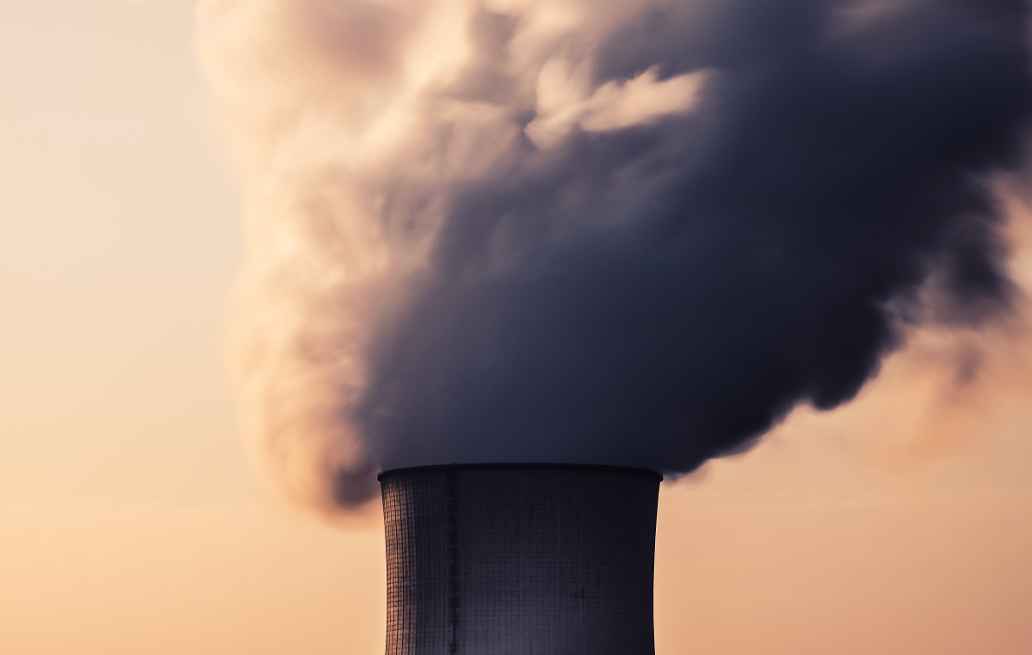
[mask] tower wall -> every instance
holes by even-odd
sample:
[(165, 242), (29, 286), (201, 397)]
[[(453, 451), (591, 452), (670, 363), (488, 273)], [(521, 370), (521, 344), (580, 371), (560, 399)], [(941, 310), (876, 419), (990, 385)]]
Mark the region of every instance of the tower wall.
[(387, 655), (561, 655), (650, 655), (654, 653), (652, 596), (656, 515), (660, 475), (636, 469), (539, 465), (535, 466), (454, 466), (395, 470), (381, 475), (386, 533), (388, 610)]

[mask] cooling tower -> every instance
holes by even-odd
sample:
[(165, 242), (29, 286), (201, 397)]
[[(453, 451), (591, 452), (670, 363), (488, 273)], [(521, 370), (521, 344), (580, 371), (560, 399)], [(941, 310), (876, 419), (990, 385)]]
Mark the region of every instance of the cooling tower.
[(637, 469), (573, 466), (512, 465), (496, 466), (472, 465), (400, 469), (381, 474), (387, 550), (387, 655), (650, 655), (654, 654), (653, 617), (653, 569), (659, 474)]

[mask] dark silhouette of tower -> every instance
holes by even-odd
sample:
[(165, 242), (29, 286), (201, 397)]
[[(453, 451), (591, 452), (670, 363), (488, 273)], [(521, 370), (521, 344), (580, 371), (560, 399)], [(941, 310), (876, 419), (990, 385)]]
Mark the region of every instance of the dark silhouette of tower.
[(381, 474), (387, 549), (387, 655), (653, 655), (653, 571), (658, 491), (661, 475), (641, 469), (559, 465), (457, 465), (393, 470)]

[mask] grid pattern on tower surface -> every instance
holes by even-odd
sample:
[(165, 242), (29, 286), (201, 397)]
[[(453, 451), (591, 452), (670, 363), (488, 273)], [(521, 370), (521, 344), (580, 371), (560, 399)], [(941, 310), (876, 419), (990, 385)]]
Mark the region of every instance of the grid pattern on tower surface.
[(415, 653), (447, 653), (450, 639), (450, 596), (446, 591), (450, 584), (448, 533), (447, 479), (443, 477), (423, 477), (404, 484), (384, 484), (383, 496), (387, 549), (387, 655), (411, 655)]
[(497, 654), (502, 655), (575, 655), (581, 653), (635, 655), (653, 654), (652, 585), (658, 478), (617, 470), (528, 467), (499, 469), (466, 467), (394, 472), (382, 478), (388, 554), (388, 618), (387, 655)]
[(471, 599), (459, 627), (459, 641), (468, 653), (496, 652), (502, 634), (510, 653), (651, 653), (652, 643), (652, 574), (658, 480), (606, 470), (530, 469), (500, 476), (494, 471), (465, 470), (457, 479), (460, 558), (460, 598)]

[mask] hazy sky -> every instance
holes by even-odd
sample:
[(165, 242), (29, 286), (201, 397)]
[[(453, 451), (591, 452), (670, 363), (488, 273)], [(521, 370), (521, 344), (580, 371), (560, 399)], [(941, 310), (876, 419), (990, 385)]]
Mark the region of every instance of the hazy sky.
[[(234, 425), (222, 356), (224, 306), (240, 250), (236, 198), (192, 52), (190, 3), (116, 0), (40, 1), (9, 6), (0, 22), (1, 169), (7, 182), (0, 198), (0, 292), (4, 305), (0, 360), (0, 652), (108, 654), (377, 653), (383, 649), (382, 539), (377, 524), (345, 531), (287, 511), (253, 480)], [(935, 340), (891, 361), (881, 379), (853, 406), (830, 416), (799, 415), (746, 457), (715, 463), (694, 479), (663, 488), (656, 595), (660, 653), (1024, 653), (1032, 651), (1032, 550), (1030, 458), (1029, 339), (1023, 336), (983, 349), (987, 376), (966, 394), (944, 384)], [(1032, 263), (1016, 264), (1027, 279)]]

